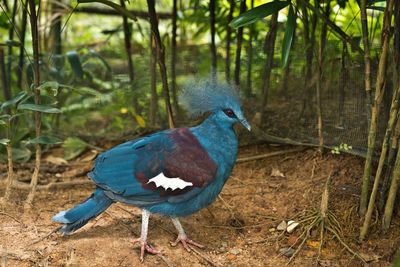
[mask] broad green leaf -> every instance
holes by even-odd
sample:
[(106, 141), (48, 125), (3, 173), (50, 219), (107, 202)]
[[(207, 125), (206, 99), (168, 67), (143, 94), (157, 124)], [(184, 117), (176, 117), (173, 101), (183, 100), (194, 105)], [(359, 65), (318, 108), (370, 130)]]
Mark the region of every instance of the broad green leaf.
[(277, 12), (290, 4), (289, 3), (288, 1), (273, 1), (275, 2), (270, 2), (256, 7), (246, 12), (245, 12), (234, 19), (230, 22), (230, 25), (235, 28), (242, 27), (253, 23), (263, 18), (271, 15)]
[(4, 139), (0, 139), (0, 144), (5, 145), (6, 145), (11, 141), (9, 139), (3, 138)]
[(61, 113), (61, 111), (60, 109), (49, 106), (40, 105), (34, 104), (20, 104), (18, 107), (19, 110), (25, 110), (38, 111), (44, 113)]
[(78, 156), (84, 151), (85, 151), (88, 146), (88, 144), (82, 140), (76, 137), (68, 137), (64, 142), (62, 146), (64, 149), (64, 157), (67, 161), (68, 160), (72, 159)]
[(84, 74), (84, 73), (80, 59), (78, 53), (75, 51), (68, 51), (66, 55), (69, 62), (76, 76), (80, 77), (78, 78), (83, 78)]
[(27, 96), (27, 93), (23, 91), (23, 92), (18, 93), (15, 97), (1, 104), (3, 105), (0, 106), (0, 110), (3, 110), (8, 107), (14, 105), (20, 101)]
[(289, 9), (289, 13), (287, 19), (284, 37), (282, 47), (282, 65), (284, 68), (287, 64), (292, 43), (296, 24), (296, 15), (294, 11), (292, 6), (290, 6)]
[(0, 119), (3, 119), (10, 120), (12, 116), (8, 114), (3, 114), (5, 115), (0, 115)]
[(62, 142), (59, 138), (52, 136), (40, 136), (33, 139), (28, 140), (27, 144), (58, 144)]
[(85, 94), (101, 97), (102, 95), (102, 94), (94, 89), (93, 89), (89, 87), (83, 87), (85, 86), (81, 87), (74, 88), (77, 92), (81, 94)]

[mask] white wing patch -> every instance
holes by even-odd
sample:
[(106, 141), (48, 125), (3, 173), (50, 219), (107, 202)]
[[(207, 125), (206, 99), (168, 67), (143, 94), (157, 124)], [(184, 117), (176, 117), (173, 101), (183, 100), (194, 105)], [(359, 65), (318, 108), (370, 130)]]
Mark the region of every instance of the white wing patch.
[(158, 187), (162, 187), (166, 190), (170, 188), (173, 190), (179, 189), (183, 189), (188, 186), (192, 186), (194, 185), (190, 182), (187, 182), (179, 178), (180, 177), (174, 178), (170, 178), (166, 177), (163, 173), (161, 173), (156, 176), (148, 180), (147, 184), (154, 182), (157, 188)]

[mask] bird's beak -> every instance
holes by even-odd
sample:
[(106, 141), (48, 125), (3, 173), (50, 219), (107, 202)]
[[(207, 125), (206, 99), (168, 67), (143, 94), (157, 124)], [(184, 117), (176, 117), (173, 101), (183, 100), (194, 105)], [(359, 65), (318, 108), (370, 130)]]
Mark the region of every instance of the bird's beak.
[(251, 127), (247, 120), (243, 118), (243, 119), (240, 120), (241, 124), (249, 131), (251, 131)]

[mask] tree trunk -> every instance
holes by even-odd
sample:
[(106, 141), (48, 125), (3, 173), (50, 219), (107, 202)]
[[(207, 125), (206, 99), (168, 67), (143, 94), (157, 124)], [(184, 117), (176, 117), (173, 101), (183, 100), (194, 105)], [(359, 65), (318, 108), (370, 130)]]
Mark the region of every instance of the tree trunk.
[(263, 91), (261, 104), (260, 111), (261, 114), (260, 123), (264, 121), (269, 92), (271, 71), (273, 67), (274, 48), (276, 39), (278, 22), (278, 12), (271, 15), (270, 27), (269, 31), (265, 39), (264, 48), (266, 55), (267, 53), (267, 58), (266, 63), (264, 67), (263, 74), (263, 87), (262, 85)]
[[(28, 0), (30, 11), (30, 18), (32, 39), (33, 57), (33, 74), (34, 79), (33, 84), (34, 97), (34, 101), (36, 105), (40, 105), (40, 91), (38, 88), (40, 84), (40, 78), (39, 55), (39, 38), (38, 27), (37, 22), (38, 20), (36, 12), (36, 7), (35, 0)], [(35, 166), (30, 185), (31, 189), (26, 200), (25, 207), (30, 207), (33, 201), (39, 177), (40, 168), (41, 160), (41, 145), (36, 143), (35, 147), (36, 153)], [(41, 113), (35, 110), (35, 125), (36, 137), (39, 137), (41, 133)]]
[(156, 120), (158, 105), (157, 83), (156, 81), (157, 79), (156, 69), (157, 59), (157, 54), (154, 36), (151, 33), (150, 39), (151, 55), (150, 70), (151, 86), (151, 90), (150, 111), (150, 124), (154, 126), (156, 124)]
[(21, 30), (20, 35), (20, 39), (21, 45), (19, 51), (19, 56), (17, 72), (17, 86), (21, 91), (22, 89), (22, 84), (23, 76), (25, 49), (25, 41), (27, 22), (27, 2), (23, 3), (22, 13)]
[[(237, 36), (237, 42), (236, 51), (235, 66), (234, 77), (235, 85), (239, 86), (240, 84), (240, 73), (241, 59), (241, 55), (243, 36), (243, 27), (241, 27), (238, 29)], [(240, 14), (244, 13), (246, 10), (246, 1), (244, 0), (240, 2)]]
[(179, 116), (180, 112), (179, 109), (177, 93), (176, 74), (177, 49), (177, 0), (173, 0), (173, 9), (172, 16), (173, 14), (172, 23), (172, 33), (171, 54), (171, 88), (173, 101), (173, 105), (174, 111), (176, 116)]
[(235, 6), (235, 0), (230, 0), (229, 2), (230, 6), (227, 20), (226, 29), (226, 49), (225, 68), (225, 78), (227, 83), (230, 83), (230, 67), (231, 61), (230, 63), (231, 54), (230, 56), (232, 33), (232, 29), (230, 25), (228, 24), (232, 21), (233, 17), (233, 14)]
[(158, 22), (155, 7), (155, 0), (147, 0), (149, 16), (150, 18), (151, 30), (154, 36), (157, 50), (157, 59), (160, 71), (161, 78), (162, 82), (164, 99), (165, 100), (166, 112), (168, 119), (169, 127), (174, 129), (174, 120), (170, 100), (170, 94), (168, 84), (167, 73), (165, 61), (165, 48), (162, 42), (158, 28)]
[(384, 22), (382, 29), (382, 49), (379, 61), (378, 73), (377, 74), (375, 97), (371, 112), (371, 121), (369, 129), (368, 140), (368, 148), (365, 162), (364, 171), (362, 179), (362, 184), (360, 200), (360, 215), (364, 216), (367, 208), (369, 190), (369, 183), (371, 174), (371, 170), (373, 154), (375, 150), (375, 144), (377, 132), (380, 107), (384, 93), (384, 86), (387, 66), (388, 50), (390, 38), (390, 31), (392, 15), (394, 0), (388, 0), (387, 5), (385, 9)]
[[(133, 106), (135, 113), (139, 113), (139, 106), (137, 98), (138, 98), (137, 91), (136, 93), (135, 86), (135, 74), (134, 67), (132, 59), (132, 55), (131, 38), (132, 35), (130, 27), (128, 20), (128, 16), (122, 16), (123, 20), (124, 42), (126, 54), (127, 54), (128, 72), (130, 84), (133, 96), (132, 100)], [(125, 0), (120, 0), (121, 7), (126, 8), (125, 4)]]
[(216, 23), (215, 10), (216, 0), (210, 0), (209, 5), (210, 19), (210, 23), (211, 43), (211, 71), (212, 79), (215, 80), (217, 79), (217, 56), (215, 40), (215, 35), (216, 31), (215, 24)]

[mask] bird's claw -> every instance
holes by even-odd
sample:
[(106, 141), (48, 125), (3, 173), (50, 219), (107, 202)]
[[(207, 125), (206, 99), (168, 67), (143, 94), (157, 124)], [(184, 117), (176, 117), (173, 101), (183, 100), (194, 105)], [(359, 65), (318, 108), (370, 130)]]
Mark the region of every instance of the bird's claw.
[(173, 242), (170, 242), (171, 246), (177, 246), (178, 243), (181, 243), (185, 249), (189, 252), (191, 251), (191, 246), (194, 246), (200, 248), (204, 248), (205, 246), (194, 241), (190, 239), (185, 235), (178, 235), (177, 239)]
[(142, 262), (144, 261), (144, 257), (145, 251), (151, 254), (156, 255), (156, 254), (160, 254), (160, 252), (154, 248), (151, 244), (146, 241), (144, 241), (140, 238), (137, 238), (133, 240), (133, 244), (139, 243), (141, 245), (140, 260)]

